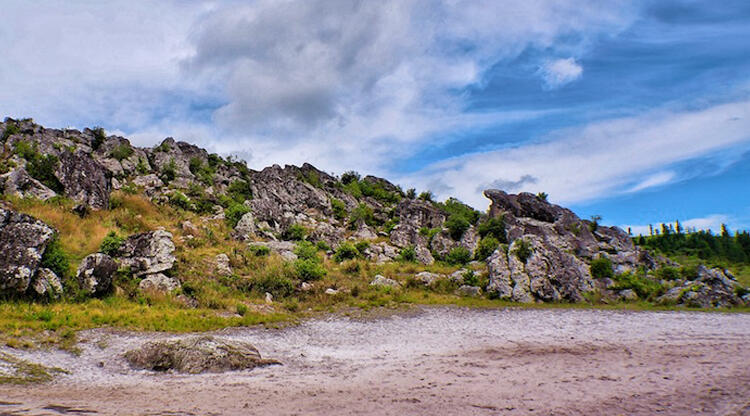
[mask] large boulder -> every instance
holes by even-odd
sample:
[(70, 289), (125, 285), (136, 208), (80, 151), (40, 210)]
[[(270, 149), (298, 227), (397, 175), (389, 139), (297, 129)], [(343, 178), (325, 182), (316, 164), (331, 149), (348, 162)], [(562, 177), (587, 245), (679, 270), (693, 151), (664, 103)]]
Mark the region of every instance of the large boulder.
[(183, 373), (197, 374), (207, 372), (219, 372), (250, 369), (257, 367), (280, 364), (277, 360), (263, 359), (257, 349), (252, 344), (236, 341), (220, 340), (210, 336), (201, 336), (182, 340), (149, 342), (138, 348), (125, 353), (125, 357), (132, 367), (139, 369), (145, 369), (155, 371), (166, 371), (171, 370)]
[(39, 268), (32, 281), (31, 286), (35, 294), (39, 297), (45, 297), (55, 299), (59, 298), (63, 292), (63, 287), (59, 278), (52, 270), (45, 268)]
[(81, 262), (77, 270), (77, 280), (82, 290), (92, 295), (100, 295), (108, 293), (111, 288), (114, 275), (118, 268), (117, 263), (108, 255), (101, 253), (94, 253), (84, 258)]
[(44, 223), (30, 216), (13, 211), (0, 208), (0, 265), (0, 293), (21, 294), (27, 291), (33, 277), (37, 272), (40, 266), (44, 252), (55, 234), (55, 230)]
[(140, 281), (138, 286), (140, 290), (146, 292), (169, 293), (181, 287), (180, 281), (174, 277), (168, 276), (162, 273), (156, 273), (147, 276)]
[(725, 270), (719, 268), (709, 269), (700, 264), (696, 271), (696, 275), (691, 279), (679, 282), (657, 300), (663, 303), (674, 303), (688, 306), (706, 308), (739, 306), (746, 304), (745, 300), (738, 296), (739, 289), (743, 289), (732, 274)]
[(5, 195), (10, 195), (23, 198), (29, 197), (44, 200), (54, 197), (56, 193), (37, 180), (31, 177), (23, 167), (19, 167), (5, 174), (0, 176), (0, 187)]
[(175, 247), (172, 238), (172, 234), (164, 230), (153, 231), (132, 235), (125, 240), (118, 250), (117, 257), (123, 266), (129, 267), (131, 272), (136, 276), (142, 276), (154, 274), (166, 271), (172, 268), (176, 260), (174, 255)]
[(109, 172), (86, 152), (80, 150), (73, 152), (67, 151), (60, 154), (60, 162), (55, 175), (63, 186), (67, 196), (76, 201), (95, 209), (107, 209), (109, 205), (109, 199), (111, 188)]

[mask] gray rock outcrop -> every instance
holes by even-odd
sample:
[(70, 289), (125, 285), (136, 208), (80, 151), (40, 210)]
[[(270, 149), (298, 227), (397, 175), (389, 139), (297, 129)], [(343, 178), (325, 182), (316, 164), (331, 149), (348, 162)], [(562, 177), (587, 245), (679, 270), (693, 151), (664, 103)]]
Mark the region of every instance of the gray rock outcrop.
[(657, 300), (663, 303), (670, 303), (695, 307), (707, 308), (740, 306), (748, 303), (738, 295), (738, 288), (742, 287), (732, 274), (719, 268), (709, 269), (701, 265), (697, 269), (694, 279), (680, 281)]
[(181, 287), (180, 281), (173, 277), (168, 276), (162, 273), (155, 273), (147, 276), (140, 281), (138, 286), (140, 291), (148, 292), (169, 293)]
[(108, 293), (112, 287), (113, 278), (118, 268), (117, 263), (108, 255), (101, 253), (94, 253), (84, 258), (78, 267), (76, 277), (81, 289), (92, 295), (100, 295)]
[(215, 373), (220, 372), (250, 369), (257, 367), (282, 364), (278, 361), (270, 359), (263, 359), (257, 349), (251, 344), (242, 342), (223, 340), (208, 336), (201, 336), (181, 340), (148, 342), (139, 348), (125, 353), (125, 358), (133, 368), (157, 371), (173, 371), (192, 374), (211, 372)]
[(172, 233), (162, 230), (154, 231), (131, 235), (123, 242), (118, 251), (117, 258), (123, 266), (127, 266), (134, 275), (139, 277), (162, 272), (169, 270), (173, 267), (176, 260), (174, 254), (175, 246), (172, 240)]
[(46, 200), (55, 196), (56, 193), (37, 180), (31, 177), (23, 167), (19, 167), (9, 172), (0, 176), (0, 187), (5, 195), (10, 195), (22, 198), (36, 198), (42, 200)]
[(55, 230), (44, 223), (30, 216), (13, 211), (0, 208), (0, 265), (0, 293), (15, 294), (22, 294), (26, 292), (33, 278), (38, 271), (46, 248), (55, 235)]

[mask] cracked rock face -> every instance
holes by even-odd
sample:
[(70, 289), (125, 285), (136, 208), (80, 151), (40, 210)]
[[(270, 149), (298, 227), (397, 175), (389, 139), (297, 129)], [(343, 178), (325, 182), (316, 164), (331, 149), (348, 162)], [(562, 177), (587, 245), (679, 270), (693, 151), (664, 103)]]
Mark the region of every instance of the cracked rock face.
[(42, 222), (30, 216), (6, 209), (0, 209), (0, 261), (0, 293), (21, 294), (26, 292), (41, 263), (42, 257), (47, 246), (55, 234), (55, 230)]
[(111, 185), (108, 170), (88, 154), (79, 150), (74, 153), (65, 151), (60, 156), (60, 162), (56, 174), (65, 191), (66, 195), (78, 202), (85, 204), (94, 209), (107, 209), (109, 205), (109, 197), (111, 189)]
[(88, 293), (94, 295), (99, 295), (108, 293), (112, 286), (113, 277), (118, 268), (117, 263), (108, 255), (101, 253), (94, 253), (84, 258), (78, 268), (76, 276), (78, 282), (81, 288)]
[(148, 232), (132, 235), (125, 240), (119, 249), (117, 258), (123, 266), (130, 267), (130, 271), (136, 276), (144, 276), (158, 273), (166, 271), (172, 268), (176, 260), (174, 254), (175, 246), (172, 240), (172, 234), (163, 230)]

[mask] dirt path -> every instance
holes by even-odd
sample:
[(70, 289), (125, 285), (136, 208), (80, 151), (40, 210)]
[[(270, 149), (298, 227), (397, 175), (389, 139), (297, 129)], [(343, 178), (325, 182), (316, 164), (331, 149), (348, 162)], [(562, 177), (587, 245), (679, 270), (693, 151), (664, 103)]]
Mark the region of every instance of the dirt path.
[(190, 376), (131, 371), (119, 355), (149, 339), (169, 337), (161, 334), (132, 334), (101, 330), (84, 333), (84, 352), (79, 358), (56, 352), (19, 354), (25, 359), (70, 369), (73, 373), (45, 386), (0, 386), (0, 415), (74, 414), (225, 415), (276, 414), (509, 415), (533, 414), (577, 415), (581, 414), (676, 415), (689, 414), (750, 415), (750, 316), (742, 314), (623, 312), (588, 310), (472, 310), (453, 308), (427, 308), (422, 311), (367, 321), (341, 317), (309, 321), (299, 326), (280, 330), (243, 329), (218, 332), (218, 336), (252, 342), (264, 356), (282, 360), (286, 365), (233, 373)]

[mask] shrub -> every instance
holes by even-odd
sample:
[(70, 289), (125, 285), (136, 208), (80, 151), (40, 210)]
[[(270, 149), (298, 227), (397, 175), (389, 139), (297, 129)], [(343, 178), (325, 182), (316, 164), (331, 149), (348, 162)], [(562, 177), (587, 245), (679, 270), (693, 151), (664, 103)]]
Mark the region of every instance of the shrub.
[(487, 235), (480, 240), (476, 250), (475, 256), (476, 260), (484, 260), (490, 256), (498, 247), (500, 243), (496, 238), (490, 235)]
[(141, 158), (139, 158), (137, 164), (135, 168), (137, 173), (141, 175), (145, 175), (149, 173), (150, 169), (150, 166)]
[(14, 143), (14, 153), (18, 155), (25, 160), (30, 161), (34, 159), (38, 156), (38, 152), (35, 144), (31, 144), (25, 140), (21, 140)]
[(345, 185), (347, 185), (353, 182), (357, 182), (359, 181), (361, 176), (358, 172), (354, 171), (348, 171), (344, 173), (343, 173), (341, 177), (341, 182)]
[(321, 240), (316, 243), (316, 246), (319, 251), (320, 250), (327, 252), (331, 250), (331, 248), (329, 244), (324, 241)]
[(368, 225), (374, 225), (375, 222), (374, 215), (372, 208), (362, 202), (361, 204), (351, 212), (350, 219), (350, 228), (354, 228), (359, 222), (363, 222)]
[(452, 214), (445, 222), (445, 226), (448, 228), (450, 236), (456, 241), (460, 240), (465, 231), (469, 228), (470, 224), (464, 216), (457, 214)]
[(126, 238), (120, 236), (114, 231), (110, 231), (105, 237), (102, 241), (100, 245), (99, 252), (106, 254), (110, 256), (115, 256)]
[(134, 154), (133, 148), (127, 144), (123, 143), (114, 148), (110, 153), (110, 157), (111, 157), (119, 161), (121, 161), (128, 158)]
[(370, 243), (366, 241), (357, 241), (359, 242), (355, 243), (355, 247), (360, 254), (364, 254), (365, 250), (366, 250), (370, 247)]
[(161, 173), (161, 177), (162, 181), (166, 184), (170, 182), (176, 178), (177, 170), (176, 164), (173, 157), (167, 164), (163, 166)]
[(491, 236), (498, 240), (498, 242), (503, 243), (507, 243), (507, 238), (505, 226), (504, 217), (500, 216), (501, 217), (491, 218), (484, 222), (479, 225), (477, 230), (480, 236), (480, 237)]
[(101, 127), (95, 127), (93, 130), (93, 136), (94, 136), (92, 141), (91, 146), (93, 150), (97, 150), (106, 140), (106, 134), (103, 128)]
[(192, 210), (192, 205), (190, 199), (185, 195), (182, 192), (176, 191), (170, 195), (169, 200), (170, 205), (171, 205), (184, 210)]
[(471, 261), (472, 254), (467, 248), (460, 246), (452, 248), (446, 257), (445, 256), (445, 261), (450, 264), (459, 265), (465, 264)]
[(313, 259), (306, 259), (300, 258), (294, 261), (294, 265), (297, 276), (300, 280), (307, 282), (307, 281), (318, 280), (324, 277), (328, 273), (317, 258)]
[(297, 224), (293, 224), (285, 230), (282, 236), (284, 240), (299, 241), (304, 240), (307, 234), (306, 228), (301, 225)]
[(462, 275), (464, 284), (484, 288), (489, 284), (489, 279), (486, 273), (477, 273), (472, 270), (468, 270)]
[(548, 199), (548, 194), (545, 192), (540, 192), (536, 195), (540, 200), (547, 201)]
[(237, 202), (242, 203), (247, 200), (251, 200), (253, 197), (252, 188), (250, 183), (246, 181), (242, 180), (238, 180), (231, 183), (227, 189), (227, 193)]
[(63, 193), (64, 188), (55, 175), (55, 171), (57, 168), (59, 161), (57, 157), (53, 155), (47, 155), (43, 156), (37, 155), (38, 156), (29, 161), (26, 167), (29, 175), (36, 179), (55, 192), (59, 194)]
[(270, 293), (275, 297), (280, 298), (285, 297), (292, 293), (294, 289), (294, 285), (292, 281), (285, 276), (271, 273), (265, 274), (252, 280), (251, 285), (252, 290), (260, 294)]
[(680, 271), (673, 267), (665, 266), (655, 271), (655, 275), (660, 279), (667, 280), (667, 281), (676, 280), (680, 278)]
[(592, 260), (590, 266), (590, 271), (592, 276), (597, 279), (608, 278), (614, 278), (614, 272), (613, 265), (610, 259), (605, 257), (599, 257), (599, 258)]
[(215, 172), (211, 166), (203, 163), (201, 159), (197, 157), (192, 157), (189, 162), (189, 169), (192, 174), (196, 176), (199, 181), (207, 185), (213, 184), (213, 176)]
[(518, 259), (522, 261), (524, 265), (532, 253), (531, 243), (523, 239), (519, 239), (515, 244), (514, 254), (516, 255)]
[(227, 224), (231, 229), (235, 228), (240, 219), (247, 213), (252, 210), (246, 205), (234, 202), (236, 203), (231, 203), (225, 211), (225, 220)]
[(236, 306), (236, 311), (240, 316), (244, 316), (247, 314), (248, 310), (248, 309), (247, 305), (240, 303), (239, 302)]
[(310, 242), (306, 241), (301, 241), (297, 243), (294, 252), (299, 258), (309, 260), (319, 260), (317, 253), (318, 250), (317, 247)]
[(348, 214), (345, 203), (343, 201), (333, 198), (335, 199), (331, 199), (331, 204), (333, 213), (335, 218), (339, 220), (345, 219)]
[(416, 192), (415, 188), (409, 188), (406, 192), (406, 197), (409, 199), (415, 199), (416, 197)]
[(429, 191), (425, 191), (419, 194), (418, 198), (425, 201), (430, 202), (433, 200), (433, 196), (432, 192), (428, 190)]
[(474, 209), (455, 198), (450, 198), (441, 204), (439, 204), (443, 211), (447, 213), (449, 217), (454, 216), (458, 216), (463, 218), (470, 224), (475, 224), (478, 220), (480, 216), (480, 212)]
[(413, 245), (402, 249), (401, 250), (399, 254), (398, 259), (399, 261), (408, 262), (415, 262), (417, 259), (416, 251)]
[(57, 235), (55, 235), (49, 242), (42, 256), (41, 262), (41, 266), (52, 270), (59, 278), (63, 279), (69, 275), (69, 271), (70, 265), (68, 256), (63, 249), (61, 244)]
[(357, 258), (360, 254), (356, 247), (350, 243), (346, 242), (340, 244), (335, 251), (333, 259), (338, 262), (343, 262), (341, 261)]
[(248, 247), (248, 250), (256, 256), (266, 256), (270, 254), (270, 248), (266, 246), (258, 245), (253, 245)]
[(644, 274), (638, 274), (631, 272), (627, 272), (620, 275), (615, 276), (616, 283), (613, 289), (618, 290), (631, 289), (637, 293), (640, 298), (645, 299), (653, 298), (659, 295), (663, 292), (663, 287), (657, 282), (649, 278)]
[(15, 124), (6, 123), (6, 127), (4, 131), (0, 140), (1, 141), (5, 142), (11, 136), (19, 133), (20, 131), (19, 127)]

